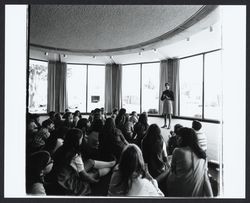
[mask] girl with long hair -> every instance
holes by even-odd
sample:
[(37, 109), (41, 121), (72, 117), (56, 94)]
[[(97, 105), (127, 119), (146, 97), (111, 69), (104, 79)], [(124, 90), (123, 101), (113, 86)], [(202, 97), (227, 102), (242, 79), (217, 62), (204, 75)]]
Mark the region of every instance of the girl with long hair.
[(163, 194), (159, 188), (158, 189), (157, 181), (152, 178), (147, 171), (140, 148), (134, 144), (130, 144), (125, 147), (122, 153), (119, 164), (113, 173), (110, 184), (109, 189), (108, 195), (113, 196), (163, 196)]
[(142, 149), (144, 161), (148, 164), (149, 173), (153, 176), (152, 177), (157, 179), (160, 175), (169, 170), (167, 170), (169, 166), (167, 156), (166, 145), (163, 138), (161, 134), (161, 130), (157, 124), (153, 124), (151, 125), (150, 125), (144, 138), (142, 141)]

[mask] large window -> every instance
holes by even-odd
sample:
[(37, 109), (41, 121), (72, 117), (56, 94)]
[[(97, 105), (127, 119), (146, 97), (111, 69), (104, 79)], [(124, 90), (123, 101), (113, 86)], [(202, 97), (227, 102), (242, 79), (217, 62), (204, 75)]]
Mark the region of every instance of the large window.
[(202, 88), (203, 66), (203, 57), (204, 56), (200, 55), (198, 56), (192, 57), (180, 60), (180, 115), (182, 116), (191, 117), (202, 118)]
[(214, 52), (206, 54), (205, 55), (205, 59), (204, 64), (205, 62), (205, 67), (204, 72), (205, 70), (204, 85), (204, 106), (204, 118), (214, 119), (219, 120), (221, 119), (221, 90), (222, 92), (221, 86), (222, 88), (221, 79), (221, 52), (216, 51), (218, 52)]
[(68, 107), (70, 111), (75, 112), (73, 111), (78, 110), (81, 112), (86, 112), (86, 69), (87, 69), (86, 65), (74, 65), (68, 64), (67, 67), (67, 87), (68, 103)]
[(147, 64), (142, 64), (142, 112), (148, 112), (148, 114), (158, 114), (159, 104), (159, 67), (160, 67), (159, 63), (151, 63)]
[(94, 108), (99, 108), (104, 107), (104, 102), (105, 102), (104, 98), (105, 94), (105, 66), (100, 66), (88, 65), (88, 106), (87, 111), (90, 112), (90, 111), (96, 109)]
[(46, 113), (47, 111), (47, 87), (48, 81), (47, 83), (48, 68), (48, 64), (47, 62), (34, 60), (30, 60), (29, 63), (29, 100), (28, 104), (29, 112), (32, 113)]
[(135, 111), (138, 113), (145, 112), (149, 114), (159, 114), (159, 67), (160, 67), (159, 63), (147, 63), (145, 64), (124, 65), (122, 71), (122, 107), (126, 109), (128, 113)]
[(207, 119), (220, 120), (221, 114), (221, 60), (220, 51), (213, 51), (213, 52), (201, 54), (196, 56), (185, 58), (180, 60), (180, 70), (179, 74), (180, 78), (180, 116)]
[(126, 109), (128, 113), (132, 112), (133, 111), (140, 112), (140, 64), (135, 64), (137, 65), (129, 65), (123, 66), (122, 73), (122, 107)]

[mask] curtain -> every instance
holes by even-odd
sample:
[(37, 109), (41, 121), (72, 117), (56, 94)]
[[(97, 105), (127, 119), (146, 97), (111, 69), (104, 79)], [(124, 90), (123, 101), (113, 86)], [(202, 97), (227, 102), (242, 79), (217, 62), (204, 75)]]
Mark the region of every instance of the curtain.
[(107, 64), (105, 68), (105, 110), (110, 113), (115, 108), (121, 109), (121, 94), (122, 74), (122, 70), (121, 65), (117, 64)]
[(48, 66), (48, 80), (47, 97), (47, 112), (54, 111), (55, 111), (56, 107), (56, 89), (56, 61), (49, 61)]
[[(162, 94), (162, 93), (165, 89), (165, 84), (168, 80), (168, 65), (167, 60), (164, 60), (160, 62), (160, 82), (159, 86), (160, 84), (159, 91), (159, 97), (160, 99)], [(163, 102), (159, 99), (159, 114), (161, 115), (163, 111)]]
[(66, 88), (67, 76), (67, 64), (63, 62), (59, 62), (57, 65), (57, 69), (56, 80), (57, 83), (56, 88), (57, 95), (56, 100), (56, 107), (57, 112), (64, 112), (67, 107), (68, 109), (67, 99), (68, 101)]
[(49, 61), (48, 66), (48, 85), (47, 108), (47, 112), (53, 111), (60, 112), (64, 112), (64, 111), (68, 106), (67, 101), (66, 82), (67, 74), (67, 70), (66, 63), (63, 63), (59, 61)]
[(173, 112), (175, 116), (179, 116), (179, 108), (180, 90), (179, 72), (179, 59), (173, 59), (173, 81), (175, 81), (172, 86), (174, 93), (175, 99)]
[(105, 71), (105, 108), (106, 112), (112, 112), (113, 105), (112, 94), (113, 96), (112, 81), (112, 64), (106, 64)]
[(112, 76), (113, 82), (112, 82), (113, 102), (113, 108), (121, 109), (121, 105), (122, 85), (122, 68), (121, 64), (113, 64), (112, 72)]

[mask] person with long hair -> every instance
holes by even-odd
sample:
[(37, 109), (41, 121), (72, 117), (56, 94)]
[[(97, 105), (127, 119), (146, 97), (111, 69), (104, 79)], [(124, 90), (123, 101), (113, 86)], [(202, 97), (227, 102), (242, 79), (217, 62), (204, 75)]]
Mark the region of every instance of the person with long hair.
[(163, 194), (159, 188), (158, 189), (157, 181), (150, 176), (145, 166), (143, 158), (142, 153), (139, 147), (134, 144), (130, 144), (125, 147), (122, 153), (119, 164), (114, 171), (112, 175), (108, 193), (109, 196), (163, 196)]
[(207, 167), (207, 157), (205, 152), (200, 147), (198, 143), (197, 137), (194, 130), (190, 128), (183, 127), (178, 130), (177, 135), (177, 145), (178, 147), (174, 149), (172, 159), (171, 165), (170, 172), (167, 179), (167, 192), (168, 196), (181, 197), (213, 197), (211, 185), (208, 178)]
[(125, 108), (121, 108), (118, 113), (118, 114), (115, 119), (115, 124), (117, 128), (121, 129), (121, 127), (125, 124), (126, 118), (126, 110)]
[(134, 126), (134, 141), (140, 148), (141, 146), (141, 142), (144, 137), (149, 126), (148, 121), (148, 117), (146, 112), (142, 112), (144, 113), (140, 114), (138, 121)]
[[(168, 167), (169, 167), (167, 156), (166, 145), (164, 140), (161, 134), (161, 131), (157, 124), (153, 124), (151, 125), (150, 125), (144, 138), (142, 141), (142, 149), (143, 157), (146, 164), (147, 162), (149, 172), (152, 176), (152, 177), (157, 179), (159, 184), (164, 177), (160, 177), (160, 175), (168, 171)], [(158, 178), (160, 179), (158, 181), (157, 177)], [(167, 174), (168, 173), (166, 173), (165, 178)]]
[(119, 160), (121, 153), (124, 148), (128, 143), (126, 139), (124, 137), (122, 133), (115, 125), (114, 119), (108, 117), (103, 128), (103, 130), (99, 137), (100, 139), (100, 149), (101, 153), (105, 159), (108, 159), (113, 156), (116, 157), (117, 160)]

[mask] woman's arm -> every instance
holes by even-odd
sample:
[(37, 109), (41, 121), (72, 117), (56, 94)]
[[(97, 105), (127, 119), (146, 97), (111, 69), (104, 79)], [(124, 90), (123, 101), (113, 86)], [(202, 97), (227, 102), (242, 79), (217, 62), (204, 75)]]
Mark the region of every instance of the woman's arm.
[(162, 101), (166, 98), (166, 96), (163, 91), (161, 98), (161, 102)]

